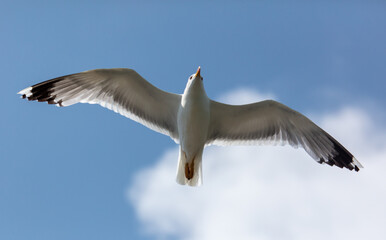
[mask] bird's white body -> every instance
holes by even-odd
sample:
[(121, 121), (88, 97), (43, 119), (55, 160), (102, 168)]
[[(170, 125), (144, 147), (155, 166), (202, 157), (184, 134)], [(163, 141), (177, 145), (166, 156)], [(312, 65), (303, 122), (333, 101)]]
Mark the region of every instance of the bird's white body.
[(156, 131), (169, 136), (180, 145), (180, 151), (177, 170), (177, 182), (184, 185), (197, 186), (202, 183), (202, 156), (205, 145), (215, 144), (224, 145), (257, 144), (268, 141), (287, 143), (295, 147), (303, 147), (309, 155), (318, 162), (358, 171), (362, 166), (344, 147), (331, 136), (303, 115), (280, 103), (270, 100), (237, 106), (220, 103), (209, 99), (204, 89), (199, 67), (196, 73), (190, 76), (183, 95), (165, 92), (157, 88), (148, 82), (132, 69), (118, 68), (116, 69), (97, 69), (55, 78), (29, 87), (19, 92), (25, 98), (64, 107), (80, 102), (84, 103), (97, 104), (115, 111)]
[[(177, 122), (179, 135), (180, 149), (177, 171), (177, 182), (181, 184), (187, 184), (193, 186), (201, 185), (202, 181), (202, 155), (205, 144), (207, 140), (210, 120), (210, 101), (205, 92), (201, 79), (189, 80), (181, 99), (181, 104), (178, 111)], [(188, 178), (190, 172), (192, 179)]]

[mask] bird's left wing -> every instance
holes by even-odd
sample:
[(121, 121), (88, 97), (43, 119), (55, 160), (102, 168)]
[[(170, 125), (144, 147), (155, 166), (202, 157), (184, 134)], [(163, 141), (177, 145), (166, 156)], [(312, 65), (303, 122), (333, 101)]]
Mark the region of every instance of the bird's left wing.
[(257, 144), (267, 142), (272, 142), (287, 143), (294, 147), (303, 147), (309, 155), (320, 163), (325, 163), (358, 171), (361, 165), (342, 145), (331, 136), (303, 115), (278, 102), (271, 100), (264, 101), (245, 105), (230, 105), (217, 102), (211, 100), (211, 110), (209, 134), (207, 144), (226, 145)]
[(158, 132), (168, 135), (174, 140), (178, 141), (177, 114), (181, 97), (180, 95), (165, 92), (157, 88), (148, 82), (133, 70), (124, 68), (115, 69), (99, 69), (63, 76), (40, 83), (27, 88), (18, 93), (29, 100), (36, 100), (40, 102), (47, 102), (62, 107), (71, 105), (79, 102), (83, 103), (98, 104), (140, 123)]

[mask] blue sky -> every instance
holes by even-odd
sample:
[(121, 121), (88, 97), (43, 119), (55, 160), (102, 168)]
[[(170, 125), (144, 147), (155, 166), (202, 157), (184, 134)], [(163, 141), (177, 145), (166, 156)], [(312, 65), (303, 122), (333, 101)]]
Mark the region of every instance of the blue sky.
[(291, 3), (260, 1), (203, 1), (185, 2), (178, 1), (148, 2), (134, 1), (116, 2), (76, 1), (40, 3), (27, 1), (2, 1), (0, 13), (0, 60), (2, 76), (2, 91), (0, 103), (3, 113), (0, 122), (0, 239), (152, 239), (154, 235), (145, 234), (136, 209), (126, 198), (127, 187), (133, 184), (134, 177), (139, 171), (154, 165), (165, 151), (176, 146), (172, 140), (108, 110), (95, 105), (79, 104), (66, 108), (59, 108), (39, 103), (22, 101), (15, 92), (38, 82), (59, 76), (97, 68), (126, 67), (133, 68), (146, 79), (163, 90), (182, 94), (188, 77), (201, 65), (208, 96), (216, 99), (233, 90), (243, 88), (274, 94), (282, 102), (304, 113), (323, 113), (337, 110), (342, 106), (348, 105), (361, 107), (370, 111), (375, 122), (379, 123), (385, 120), (386, 58), (386, 4), (382, 1), (326, 1), (312, 2), (299, 1)]

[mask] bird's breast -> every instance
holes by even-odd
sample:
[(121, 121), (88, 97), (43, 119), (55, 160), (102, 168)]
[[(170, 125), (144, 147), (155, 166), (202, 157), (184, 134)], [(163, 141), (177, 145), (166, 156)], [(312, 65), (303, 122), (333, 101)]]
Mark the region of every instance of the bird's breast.
[(187, 96), (183, 97), (178, 114), (178, 127), (180, 143), (183, 150), (188, 154), (194, 154), (203, 148), (207, 139), (207, 135), (209, 126), (210, 109), (209, 108), (209, 99), (205, 96), (198, 97), (200, 96)]

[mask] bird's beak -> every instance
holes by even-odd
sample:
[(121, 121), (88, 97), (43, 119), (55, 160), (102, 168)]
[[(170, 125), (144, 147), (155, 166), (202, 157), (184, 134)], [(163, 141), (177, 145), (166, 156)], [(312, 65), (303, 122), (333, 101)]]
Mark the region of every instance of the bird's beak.
[(200, 68), (201, 70), (200, 66), (199, 66), (196, 73), (196, 76), (201, 77), (200, 74)]

